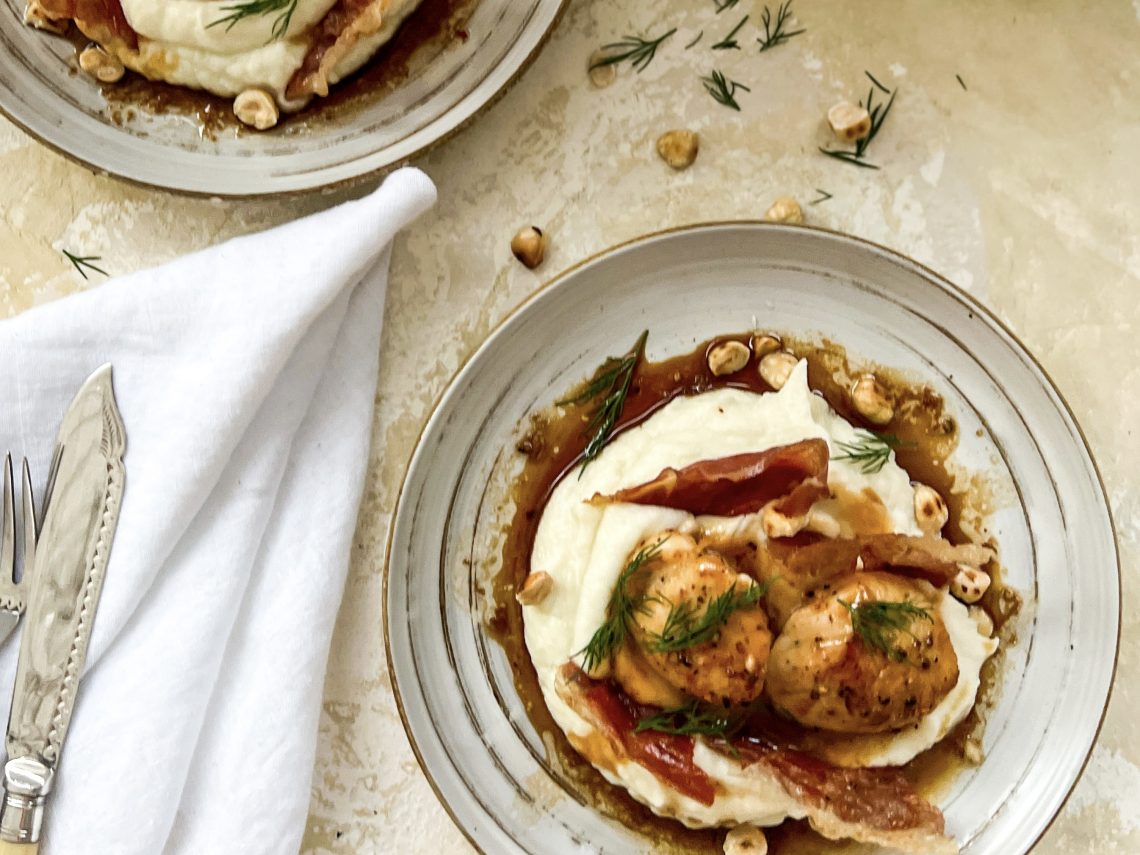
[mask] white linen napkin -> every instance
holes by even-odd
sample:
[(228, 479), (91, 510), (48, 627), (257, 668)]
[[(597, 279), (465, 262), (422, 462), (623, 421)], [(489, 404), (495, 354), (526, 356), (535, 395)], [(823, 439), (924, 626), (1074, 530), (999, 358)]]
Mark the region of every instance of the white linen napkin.
[[(435, 189), (423, 172), (408, 168), (392, 174), (373, 195), (258, 235), (241, 238), (0, 322), (0, 450), (30, 457), (41, 490), (62, 411), (89, 371), (109, 360), (127, 435), (125, 497), (75, 713), (48, 808), (42, 852), (46, 855), (141, 853), (285, 853), (298, 851), (308, 809), (322, 687), (334, 619), (341, 599), (368, 457), (388, 262), (392, 237), (434, 202)], [(0, 655), (0, 693), (10, 694), (19, 643), (14, 635)]]

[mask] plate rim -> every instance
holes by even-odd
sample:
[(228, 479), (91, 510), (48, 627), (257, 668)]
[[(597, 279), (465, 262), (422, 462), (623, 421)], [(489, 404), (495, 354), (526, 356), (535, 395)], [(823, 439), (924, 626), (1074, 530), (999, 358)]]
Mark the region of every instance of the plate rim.
[(395, 674), (395, 665), (392, 653), (389, 614), (389, 581), (396, 523), (403, 503), (411, 469), (423, 447), (424, 438), (440, 417), (442, 409), (460, 384), (471, 363), (485, 351), (507, 326), (533, 302), (585, 267), (637, 245), (678, 234), (727, 227), (757, 228), (764, 231), (797, 231), (822, 234), (860, 247), (917, 269), (919, 273), (981, 315), (1003, 333), (1040, 374), (1075, 430), (1091, 465), (1105, 510), (1112, 538), (1112, 552), (1116, 581), (1116, 629), (1110, 682), (1093, 736), (1079, 769), (1052, 815), (1025, 850), (1031, 851), (1055, 824), (1084, 774), (1099, 740), (1116, 685), (1123, 623), (1123, 582), (1121, 568), (1119, 536), (1102, 472), (1084, 430), (1069, 403), (1049, 373), (1036, 356), (996, 313), (967, 291), (923, 263), (901, 252), (859, 236), (818, 225), (777, 223), (751, 218), (721, 220), (703, 220), (643, 233), (592, 253), (557, 273), (512, 307), (486, 334), (475, 349), (463, 359), (435, 400), (406, 460), (387, 528), (382, 570), (381, 619), (388, 676), (405, 736), (419, 767), (436, 798), (455, 826), (477, 852), (486, 855), (486, 851), (460, 821), (444, 797), (421, 752), (413, 732)]
[[(12, 114), (0, 97), (0, 115), (37, 143), (97, 176), (106, 176), (137, 188), (166, 193), (189, 199), (219, 199), (236, 202), (259, 201), (285, 201), (321, 194), (329, 194), (359, 186), (371, 181), (378, 181), (390, 173), (429, 153), (467, 129), (470, 125), (497, 104), (518, 82), (524, 73), (530, 68), (547, 45), (567, 12), (571, 0), (557, 0), (559, 5), (545, 30), (541, 33), (530, 51), (510, 74), (502, 85), (449, 129), (390, 163), (372, 168), (353, 176), (297, 188), (245, 193), (227, 193), (164, 185), (137, 178), (96, 165), (78, 153), (67, 149), (43, 136)], [(441, 121), (451, 110), (434, 119), (431, 124)], [(19, 21), (19, 26), (28, 26)]]

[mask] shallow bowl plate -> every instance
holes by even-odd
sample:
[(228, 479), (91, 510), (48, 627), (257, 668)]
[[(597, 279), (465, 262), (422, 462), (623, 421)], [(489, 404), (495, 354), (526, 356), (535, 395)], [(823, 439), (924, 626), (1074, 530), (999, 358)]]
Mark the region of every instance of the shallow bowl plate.
[(401, 163), (457, 130), (507, 86), (539, 50), (567, 0), (480, 0), (466, 24), (468, 39), (450, 45), (391, 93), (372, 99), (356, 99), (321, 110), (310, 119), (285, 124), (271, 132), (259, 134), (223, 130), (213, 139), (202, 134), (197, 119), (176, 113), (154, 115), (145, 109), (110, 111), (101, 91), (87, 76), (76, 72), (75, 49), (71, 42), (21, 25), (24, 0), (0, 0), (0, 108), (10, 119), (49, 146), (97, 170), (158, 188), (223, 197), (242, 197), (306, 191), (345, 183)]
[(716, 335), (759, 328), (834, 340), (855, 359), (891, 366), (939, 391), (961, 427), (955, 462), (985, 475), (996, 506), (987, 523), (1000, 544), (1008, 582), (1025, 596), (1016, 644), (1006, 651), (1000, 700), (988, 718), (983, 765), (961, 773), (937, 800), (963, 852), (1006, 854), (1026, 852), (1050, 824), (1081, 772), (1097, 734), (1114, 673), (1119, 631), (1119, 569), (1111, 520), (1097, 470), (1072, 414), (1041, 367), (991, 314), (944, 279), (899, 255), (858, 239), (804, 227), (738, 223), (698, 226), (640, 239), (584, 262), (532, 297), (493, 333), (456, 377), (424, 430), (401, 492), (391, 534), (386, 584), (386, 629), (390, 664), (407, 731), (436, 792), (459, 826), (481, 850), (497, 853), (631, 852), (648, 848), (638, 835), (589, 806), (552, 766), (515, 690), (507, 657), (485, 630), (490, 575), (497, 567), (508, 482), (520, 466), (514, 447), (520, 425), (648, 329), (650, 360), (680, 354)]

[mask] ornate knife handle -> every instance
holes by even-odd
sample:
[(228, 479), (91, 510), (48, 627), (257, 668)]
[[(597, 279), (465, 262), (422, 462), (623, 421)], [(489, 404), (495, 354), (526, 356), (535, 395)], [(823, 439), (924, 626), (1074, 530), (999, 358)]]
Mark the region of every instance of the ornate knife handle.
[(54, 774), (50, 768), (34, 757), (25, 756), (9, 760), (4, 767), (4, 797), (0, 809), (0, 840), (12, 843), (34, 843), (38, 841), (41, 833), (45, 799), (51, 790)]

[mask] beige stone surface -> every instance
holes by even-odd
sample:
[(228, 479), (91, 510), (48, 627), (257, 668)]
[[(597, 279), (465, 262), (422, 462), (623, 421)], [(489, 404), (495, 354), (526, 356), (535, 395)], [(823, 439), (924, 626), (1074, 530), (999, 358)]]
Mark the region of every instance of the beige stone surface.
[[(370, 472), (349, 582), (330, 661), (305, 853), (464, 852), (467, 845), (436, 802), (405, 741), (386, 671), (379, 621), (384, 535), (407, 458), (432, 405), (449, 378), (494, 324), (547, 278), (585, 256), (648, 231), (704, 220), (759, 217), (777, 196), (793, 195), (812, 222), (884, 243), (935, 268), (994, 308), (1044, 364), (1076, 412), (1101, 465), (1117, 524), (1126, 605), (1140, 592), (1140, 343), (1140, 2), (849, 3), (842, 0), (799, 0), (797, 14), (807, 33), (774, 50), (757, 54), (751, 23), (741, 34), (742, 52), (709, 49), (746, 11), (757, 17), (763, 4), (747, 0), (718, 17), (710, 0), (573, 0), (549, 45), (511, 92), (463, 133), (417, 161), (441, 187), (438, 207), (399, 239), (394, 256)], [(336, 197), (272, 203), (218, 203), (167, 196), (95, 176), (46, 150), (0, 119), (0, 312), (9, 315), (99, 282), (80, 279), (60, 251), (97, 256), (111, 274), (131, 271), (329, 205)], [(1117, 683), (1099, 743), (1073, 796), (1038, 848), (1040, 853), (1140, 852), (1140, 740), (1136, 729), (1140, 626), (1135, 610), (1126, 607)], [(880, 171), (857, 169), (816, 153), (829, 138), (824, 115), (833, 102), (866, 94), (865, 68), (899, 92), (892, 114), (868, 152)], [(586, 57), (599, 45), (630, 32), (658, 34), (674, 24), (679, 30), (642, 75), (623, 67), (612, 87), (595, 90), (585, 74)], [(701, 153), (691, 169), (673, 173), (654, 153), (656, 137), (675, 126), (700, 131)], [(513, 260), (508, 244), (517, 227), (537, 223), (552, 237), (545, 264), (532, 273)], [(739, 93), (740, 113), (716, 105), (697, 80), (715, 67), (752, 88)], [(833, 197), (812, 205), (818, 187)], [(703, 29), (700, 44), (683, 49)]]

